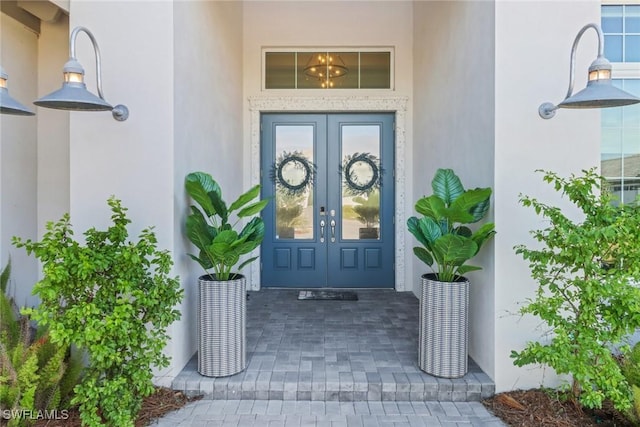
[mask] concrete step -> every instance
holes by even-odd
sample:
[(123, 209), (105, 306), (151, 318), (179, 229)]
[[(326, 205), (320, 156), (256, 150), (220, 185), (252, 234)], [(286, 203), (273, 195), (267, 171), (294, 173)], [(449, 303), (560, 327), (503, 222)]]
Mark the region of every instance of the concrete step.
[(203, 395), (208, 399), (222, 399), (347, 402), (354, 401), (477, 401), (494, 395), (496, 385), (470, 358), (468, 374), (458, 379), (443, 379), (430, 376), (418, 369), (418, 300), (412, 293), (389, 290), (357, 290), (359, 301), (297, 301), (297, 290), (270, 289), (250, 293), (247, 309), (247, 369), (240, 373), (226, 378), (212, 378), (201, 376), (197, 371), (197, 355), (193, 357), (173, 382), (173, 388), (191, 395)]
[(246, 370), (233, 376), (222, 378), (213, 378), (201, 376), (197, 371), (197, 360), (195, 356), (180, 374), (173, 380), (172, 389), (185, 392), (189, 396), (202, 395), (205, 399), (256, 400), (339, 401), (345, 402), (358, 401), (479, 401), (495, 394), (495, 383), (470, 360), (470, 370), (464, 377), (457, 379), (446, 379), (433, 377), (421, 372), (402, 373), (398, 372), (379, 373), (349, 372), (328, 372), (315, 376), (313, 372), (285, 372), (281, 371), (265, 372)]

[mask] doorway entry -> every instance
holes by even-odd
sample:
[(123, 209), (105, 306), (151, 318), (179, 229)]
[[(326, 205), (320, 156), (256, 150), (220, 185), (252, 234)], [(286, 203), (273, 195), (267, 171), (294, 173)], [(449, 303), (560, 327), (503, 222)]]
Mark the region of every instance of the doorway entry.
[(324, 288), (393, 288), (395, 284), (394, 260), (395, 255), (394, 192), (394, 113), (364, 114), (360, 113), (328, 114), (261, 114), (261, 172), (262, 197), (271, 197), (271, 201), (263, 213), (265, 224), (265, 238), (261, 247), (261, 285), (267, 287)]

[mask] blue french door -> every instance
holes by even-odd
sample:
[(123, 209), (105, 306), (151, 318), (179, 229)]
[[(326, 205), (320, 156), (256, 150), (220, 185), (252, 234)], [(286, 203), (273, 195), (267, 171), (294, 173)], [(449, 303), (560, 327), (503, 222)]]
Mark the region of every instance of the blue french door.
[(374, 114), (262, 114), (261, 119), (261, 180), (263, 197), (268, 197), (272, 200), (262, 213), (267, 233), (261, 247), (261, 285), (267, 287), (323, 288), (394, 288), (394, 245), (395, 241), (394, 208), (394, 148), (393, 113)]

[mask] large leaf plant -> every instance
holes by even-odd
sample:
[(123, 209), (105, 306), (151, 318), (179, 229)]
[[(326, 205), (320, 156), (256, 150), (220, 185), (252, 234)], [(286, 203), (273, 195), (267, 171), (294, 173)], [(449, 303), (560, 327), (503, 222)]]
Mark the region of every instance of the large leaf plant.
[(432, 181), (433, 194), (419, 199), (415, 205), (415, 210), (423, 216), (409, 218), (407, 222), (408, 228), (422, 246), (413, 247), (414, 254), (431, 268), (436, 280), (444, 282), (452, 282), (460, 280), (467, 272), (482, 269), (465, 263), (477, 254), (484, 243), (495, 234), (494, 223), (485, 223), (474, 232), (466, 225), (478, 222), (486, 216), (490, 205), (490, 197), (492, 192), (490, 188), (478, 188), (465, 190), (458, 176), (450, 169), (438, 169)]
[[(233, 280), (237, 274), (231, 271), (237, 266), (237, 272), (258, 257), (252, 257), (246, 260), (239, 265), (241, 256), (248, 254), (260, 245), (264, 237), (265, 228), (262, 218), (256, 215), (266, 207), (268, 200), (256, 200), (260, 194), (260, 184), (253, 187), (228, 206), (222, 197), (222, 192), (220, 186), (209, 174), (202, 172), (194, 172), (187, 175), (185, 184), (187, 193), (198, 206), (191, 206), (191, 212), (186, 221), (186, 231), (188, 239), (199, 249), (198, 255), (188, 254), (192, 259), (198, 262), (212, 279), (222, 281)], [(241, 230), (237, 230), (239, 222), (253, 216), (244, 226)], [(235, 221), (231, 222), (232, 215), (235, 211)]]

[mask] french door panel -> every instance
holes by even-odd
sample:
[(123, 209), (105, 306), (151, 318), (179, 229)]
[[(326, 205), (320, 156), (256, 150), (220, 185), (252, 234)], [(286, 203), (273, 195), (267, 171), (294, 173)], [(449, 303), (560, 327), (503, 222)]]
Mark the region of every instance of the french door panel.
[[(326, 287), (327, 246), (321, 241), (320, 231), (318, 219), (320, 206), (326, 206), (326, 181), (317, 178), (326, 175), (326, 115), (292, 114), (265, 114), (262, 118), (262, 197), (270, 197), (271, 201), (263, 213), (265, 224), (265, 238), (261, 248), (262, 285), (269, 287)], [(305, 189), (294, 190), (304, 182), (300, 182), (300, 163), (286, 160), (292, 156), (307, 160), (311, 167), (310, 176), (302, 176), (310, 180)], [(281, 174), (280, 179), (276, 179), (279, 165)], [(289, 183), (294, 189), (284, 187)]]
[(306, 288), (323, 287), (394, 287), (394, 274), (393, 266), (395, 233), (393, 219), (394, 204), (393, 153), (393, 114), (263, 114), (261, 144), (262, 194), (272, 200), (263, 212), (265, 223), (265, 238), (261, 248), (261, 286)]
[[(328, 260), (329, 266), (327, 283), (329, 287), (394, 287), (394, 245), (395, 241), (394, 220), (394, 180), (392, 174), (394, 162), (393, 114), (341, 114), (328, 116), (328, 132), (330, 144), (328, 164), (335, 169), (328, 174), (329, 206), (340, 213), (337, 223), (336, 242), (329, 243)], [(378, 218), (367, 218), (367, 211), (374, 207)]]

